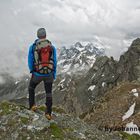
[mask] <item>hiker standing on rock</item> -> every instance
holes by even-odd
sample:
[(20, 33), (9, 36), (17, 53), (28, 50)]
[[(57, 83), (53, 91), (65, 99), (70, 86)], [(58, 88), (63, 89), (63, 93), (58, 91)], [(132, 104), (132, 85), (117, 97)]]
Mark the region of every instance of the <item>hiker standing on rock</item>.
[(44, 28), (40, 28), (39, 30), (38, 28), (37, 35), (38, 39), (36, 39), (34, 43), (30, 46), (28, 56), (28, 64), (31, 75), (32, 73), (31, 79), (29, 85), (29, 106), (30, 110), (35, 111), (37, 110), (37, 107), (35, 103), (35, 89), (38, 84), (42, 81), (44, 82), (44, 86), (46, 93), (46, 108), (45, 115), (49, 121), (52, 117), (51, 118), (52, 108), (52, 85), (55, 78), (56, 80), (56, 69), (57, 65), (56, 50), (54, 46), (52, 44), (47, 38), (46, 40), (46, 31)]

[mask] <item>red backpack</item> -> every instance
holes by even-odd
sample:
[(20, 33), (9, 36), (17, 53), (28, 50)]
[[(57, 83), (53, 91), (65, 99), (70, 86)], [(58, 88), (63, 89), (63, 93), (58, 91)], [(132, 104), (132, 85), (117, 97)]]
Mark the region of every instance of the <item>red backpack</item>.
[(49, 41), (45, 39), (39, 39), (36, 43), (36, 45), (34, 51), (34, 68), (36, 72), (43, 74), (48, 74), (52, 72), (53, 70), (53, 49), (50, 41)]

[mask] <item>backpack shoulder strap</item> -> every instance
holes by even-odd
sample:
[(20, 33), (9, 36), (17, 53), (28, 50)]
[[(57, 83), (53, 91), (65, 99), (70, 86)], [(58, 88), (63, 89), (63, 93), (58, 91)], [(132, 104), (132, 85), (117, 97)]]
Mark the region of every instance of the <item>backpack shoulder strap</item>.
[(47, 42), (51, 44), (52, 46), (51, 40), (50, 42), (47, 38)]

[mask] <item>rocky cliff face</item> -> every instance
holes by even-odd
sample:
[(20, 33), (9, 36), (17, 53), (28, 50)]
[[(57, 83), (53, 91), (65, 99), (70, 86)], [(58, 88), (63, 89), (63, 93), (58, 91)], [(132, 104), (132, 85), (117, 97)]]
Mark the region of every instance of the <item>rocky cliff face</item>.
[(102, 95), (108, 90), (119, 84), (121, 82), (126, 81), (130, 81), (130, 82), (135, 80), (138, 81), (140, 80), (140, 40), (139, 38), (135, 40), (134, 40), (128, 51), (121, 55), (120, 59), (118, 62), (113, 59), (113, 57), (109, 58), (105, 56), (99, 57), (95, 62), (93, 66), (89, 71), (87, 74), (86, 79), (88, 80), (88, 84), (90, 84), (90, 86), (88, 89), (86, 86), (87, 91), (89, 91), (93, 93), (95, 97)]
[(97, 57), (97, 58), (91, 69), (86, 74), (81, 77), (79, 76), (69, 77), (70, 82), (69, 83), (67, 87), (65, 79), (60, 85), (62, 84), (63, 85), (61, 91), (59, 86), (56, 87), (56, 93), (61, 95), (65, 98), (59, 102), (57, 99), (58, 102), (63, 104), (63, 108), (64, 107), (71, 113), (75, 112), (78, 116), (89, 110), (97, 101), (98, 103), (98, 99), (102, 97), (105, 93), (113, 88), (113, 87), (118, 86), (124, 81), (130, 81), (128, 82), (135, 81), (133, 80), (139, 81), (140, 77), (140, 69), (139, 71), (140, 64), (139, 59), (140, 61), (140, 40), (139, 38), (135, 40), (134, 40), (127, 52), (126, 52), (121, 56), (119, 61), (115, 61), (112, 56), (110, 58), (106, 56)]
[(72, 113), (71, 114), (80, 116), (81, 115), (85, 112), (86, 112), (91, 109), (93, 105), (98, 98), (104, 95), (105, 92), (110, 88), (111, 88), (117, 84), (117, 78), (118, 78), (116, 74), (117, 62), (112, 58), (113, 57), (109, 58), (106, 56), (100, 56), (102, 57), (97, 57), (97, 58), (93, 66), (88, 72), (87, 74), (83, 74), (82, 76), (72, 75), (74, 76), (66, 75), (64, 76), (66, 77), (60, 78), (62, 80), (56, 79), (59, 81), (56, 85), (54, 92), (55, 94), (53, 95), (58, 97), (56, 98), (54, 98), (54, 102), (59, 105), (61, 106), (62, 105), (68, 113)]
[[(103, 57), (99, 57), (101, 58), (97, 59), (93, 66), (90, 70), (87, 75), (88, 79), (92, 78), (90, 79), (88, 83), (90, 83), (90, 88), (89, 86), (90, 91), (94, 98), (92, 102), (93, 104), (92, 109), (82, 115), (81, 116), (88, 122), (96, 124), (96, 126), (101, 128), (105, 126), (109, 127), (110, 128), (120, 128), (122, 127), (135, 128), (140, 126), (139, 117), (140, 119), (140, 106), (139, 102), (140, 98), (139, 93), (140, 95), (140, 43), (140, 39), (139, 38), (135, 40), (134, 40), (127, 52), (126, 52), (122, 55), (121, 56), (119, 61), (117, 62), (112, 59), (114, 58)], [(134, 132), (138, 134), (139, 134), (139, 130), (138, 132)], [(89, 90), (87, 89), (86, 94)]]
[(119, 76), (118, 82), (119, 81), (127, 81), (125, 80), (131, 81), (136, 80), (140, 81), (140, 40), (139, 38), (135, 40), (134, 40), (131, 45), (127, 52), (126, 52), (122, 55), (121, 56), (117, 66), (117, 70), (116, 72)]
[(115, 140), (122, 140), (122, 136), (117, 132), (108, 133), (108, 132), (101, 131), (95, 128), (94, 125), (89, 125), (83, 122), (79, 119), (78, 118), (74, 118), (65, 113), (62, 109), (58, 108), (53, 109), (54, 113), (53, 114), (54, 119), (50, 121), (47, 120), (44, 115), (44, 106), (40, 106), (37, 112), (28, 111), (26, 107), (8, 102), (5, 101), (0, 103), (0, 139), (9, 140), (11, 139), (16, 140), (24, 140), (22, 139), (30, 140), (34, 139), (35, 140), (57, 140), (55, 139), (62, 140), (66, 139), (73, 140), (90, 140), (94, 139), (99, 140), (104, 140), (106, 139), (111, 140), (115, 138)]

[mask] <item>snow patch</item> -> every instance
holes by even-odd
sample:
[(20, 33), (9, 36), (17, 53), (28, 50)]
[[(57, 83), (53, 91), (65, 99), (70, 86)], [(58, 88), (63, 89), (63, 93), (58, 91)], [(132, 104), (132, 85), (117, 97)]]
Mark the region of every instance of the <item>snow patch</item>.
[(67, 64), (69, 65), (65, 65), (63, 68), (63, 72), (67, 72), (70, 68), (71, 64)]
[(65, 78), (61, 80), (60, 83), (60, 84), (64, 82), (65, 80)]
[(104, 87), (106, 83), (104, 81), (102, 84), (102, 87)]
[(135, 93), (136, 91), (137, 93), (137, 89), (132, 89), (131, 92)]
[(134, 105), (131, 105), (129, 109), (122, 118), (123, 121), (131, 116), (134, 112), (135, 107), (136, 103), (132, 104)]
[(95, 76), (95, 73), (91, 78), (92, 80)]
[(133, 89), (132, 88), (131, 93), (133, 93), (134, 96), (138, 97), (139, 93), (138, 95), (137, 89)]
[(61, 59), (63, 60), (59, 60), (57, 65), (63, 64), (65, 61), (65, 59)]
[(24, 81), (28, 81), (29, 79), (28, 78)]
[(16, 81), (15, 84), (16, 85), (21, 81)]
[(134, 93), (134, 96), (138, 97), (139, 94), (138, 93)]
[(63, 84), (65, 80), (65, 79), (66, 78), (62, 79), (58, 85), (59, 86), (60, 86), (62, 90), (64, 88), (64, 84)]
[(140, 132), (138, 126), (132, 122), (126, 124), (125, 132), (129, 134), (136, 134), (140, 135)]
[(86, 48), (79, 48), (81, 47), (77, 48), (79, 51), (82, 51)]
[(89, 90), (93, 91), (95, 87), (95, 85), (93, 85), (89, 87), (88, 90)]
[(96, 58), (95, 57), (97, 56), (93, 55), (91, 56), (87, 56), (88, 59), (95, 60)]
[(61, 92), (66, 90), (68, 89), (64, 88), (64, 85), (61, 90)]

